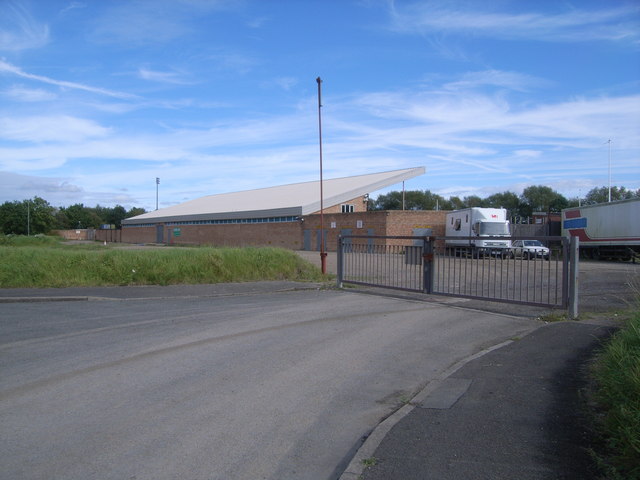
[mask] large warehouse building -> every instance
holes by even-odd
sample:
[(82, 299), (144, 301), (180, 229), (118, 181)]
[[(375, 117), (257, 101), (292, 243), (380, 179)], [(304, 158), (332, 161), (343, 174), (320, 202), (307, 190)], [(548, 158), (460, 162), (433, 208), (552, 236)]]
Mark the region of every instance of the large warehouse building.
[[(320, 181), (307, 182), (253, 190), (207, 196), (123, 220), (121, 241), (131, 243), (203, 244), (226, 246), (275, 246), (298, 250), (320, 250)], [(323, 180), (323, 211), (326, 248), (335, 251), (338, 234), (369, 235), (402, 235), (423, 234), (428, 228), (435, 234), (444, 234), (444, 211), (381, 211), (367, 212), (367, 200), (370, 193), (401, 183), (424, 173), (424, 166), (372, 174)]]

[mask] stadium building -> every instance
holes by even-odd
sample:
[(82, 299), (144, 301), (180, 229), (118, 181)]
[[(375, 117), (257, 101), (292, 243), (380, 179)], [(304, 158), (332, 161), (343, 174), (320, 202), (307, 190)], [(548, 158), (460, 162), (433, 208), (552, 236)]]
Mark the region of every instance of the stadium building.
[[(274, 246), (297, 250), (320, 250), (320, 180), (314, 181), (203, 197), (127, 219), (122, 222), (121, 241), (129, 243), (202, 244), (221, 246)], [(367, 211), (368, 194), (400, 183), (425, 173), (423, 167), (323, 180), (323, 214), (326, 250), (335, 250), (338, 234), (363, 235), (421, 235), (428, 231), (436, 235), (444, 234), (444, 211)]]

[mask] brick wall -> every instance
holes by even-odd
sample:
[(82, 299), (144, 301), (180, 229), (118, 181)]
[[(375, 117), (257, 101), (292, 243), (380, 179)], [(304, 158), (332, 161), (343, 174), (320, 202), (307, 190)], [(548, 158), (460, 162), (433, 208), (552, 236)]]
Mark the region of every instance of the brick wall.
[[(339, 214), (342, 213), (342, 204), (354, 205), (354, 212), (366, 212), (367, 207), (367, 203), (365, 200), (365, 196), (363, 195), (351, 200), (346, 201), (336, 205), (324, 208), (323, 210), (325, 214), (331, 213), (335, 213)], [(319, 211), (314, 213), (319, 214)], [(318, 196), (319, 199), (319, 193)]]
[[(242, 224), (192, 225), (164, 226), (163, 243), (170, 241), (171, 244), (196, 245), (235, 246), (273, 246), (296, 250), (302, 248), (302, 243), (300, 222), (284, 222), (280, 223)], [(156, 226), (151, 227), (127, 227), (122, 230), (122, 241), (129, 243), (156, 243)]]
[(87, 240), (89, 237), (87, 229), (71, 229), (67, 230), (53, 230), (51, 233), (62, 237), (67, 240)]
[(125, 243), (156, 243), (156, 226), (151, 226), (149, 227), (126, 227), (122, 229), (121, 241)]
[(440, 210), (438, 211), (388, 211), (387, 231), (386, 235), (412, 235), (413, 229), (431, 228), (433, 236), (444, 236), (445, 232), (445, 222), (447, 211)]
[(180, 228), (180, 236), (172, 235), (171, 244), (207, 244), (219, 246), (271, 246), (292, 249), (301, 249), (301, 235), (300, 222), (283, 222), (281, 223), (240, 224), (206, 225), (182, 225), (175, 227), (169, 227), (173, 233), (174, 228)]
[[(170, 239), (172, 244), (200, 245), (205, 244), (220, 246), (273, 246), (296, 250), (304, 250), (304, 241), (305, 229), (310, 237), (310, 250), (317, 250), (317, 233), (320, 229), (320, 214), (306, 215), (301, 222), (292, 222), (249, 224), (195, 225), (164, 226), (164, 242)], [(344, 230), (350, 230), (351, 235), (411, 236), (415, 228), (431, 228), (433, 235), (444, 236), (445, 211), (366, 211), (350, 213), (324, 213), (324, 227), (327, 232), (326, 241), (327, 251), (337, 251), (337, 238)], [(122, 241), (129, 243), (156, 243), (156, 226), (150, 227), (128, 227), (122, 229)], [(407, 244), (409, 241), (389, 240), (385, 244)], [(174, 229), (179, 229), (179, 235), (174, 234)]]
[(122, 235), (123, 229), (100, 229), (95, 231), (95, 235), (94, 240), (102, 242), (106, 241), (110, 243), (113, 242), (122, 242)]
[[(446, 211), (372, 211), (346, 214), (336, 213), (324, 213), (324, 228), (327, 232), (327, 251), (333, 251), (337, 250), (337, 237), (345, 230), (351, 230), (350, 235), (366, 235), (370, 234), (384, 236), (412, 236), (414, 228), (432, 228), (432, 235), (444, 236)], [(302, 229), (312, 231), (311, 249), (316, 250), (316, 232), (320, 230), (320, 214), (305, 216)], [(406, 244), (408, 241), (396, 240), (398, 241), (388, 240), (385, 244)]]

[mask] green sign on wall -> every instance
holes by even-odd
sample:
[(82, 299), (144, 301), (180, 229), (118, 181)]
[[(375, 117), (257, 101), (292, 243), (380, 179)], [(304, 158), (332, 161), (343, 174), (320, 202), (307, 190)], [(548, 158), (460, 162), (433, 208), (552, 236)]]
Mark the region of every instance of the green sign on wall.
[(173, 236), (176, 237), (180, 236), (181, 234), (181, 229), (179, 228), (174, 228), (173, 231)]

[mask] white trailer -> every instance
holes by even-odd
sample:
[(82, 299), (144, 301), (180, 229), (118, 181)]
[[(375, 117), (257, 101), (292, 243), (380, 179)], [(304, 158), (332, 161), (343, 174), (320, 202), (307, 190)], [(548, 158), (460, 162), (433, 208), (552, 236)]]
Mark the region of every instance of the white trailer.
[(640, 254), (640, 198), (627, 200), (569, 208), (562, 210), (562, 235), (567, 237), (574, 236), (579, 238), (579, 249), (581, 257), (597, 259), (602, 258), (621, 259), (628, 260), (635, 256)]
[[(449, 212), (446, 217), (445, 234), (447, 238), (444, 243), (448, 247), (454, 247), (482, 253), (501, 254), (510, 252), (511, 242), (509, 238), (502, 239), (497, 237), (511, 237), (509, 222), (507, 218), (507, 210), (500, 208), (487, 208), (473, 207)], [(449, 237), (473, 237), (475, 238), (451, 238)]]

